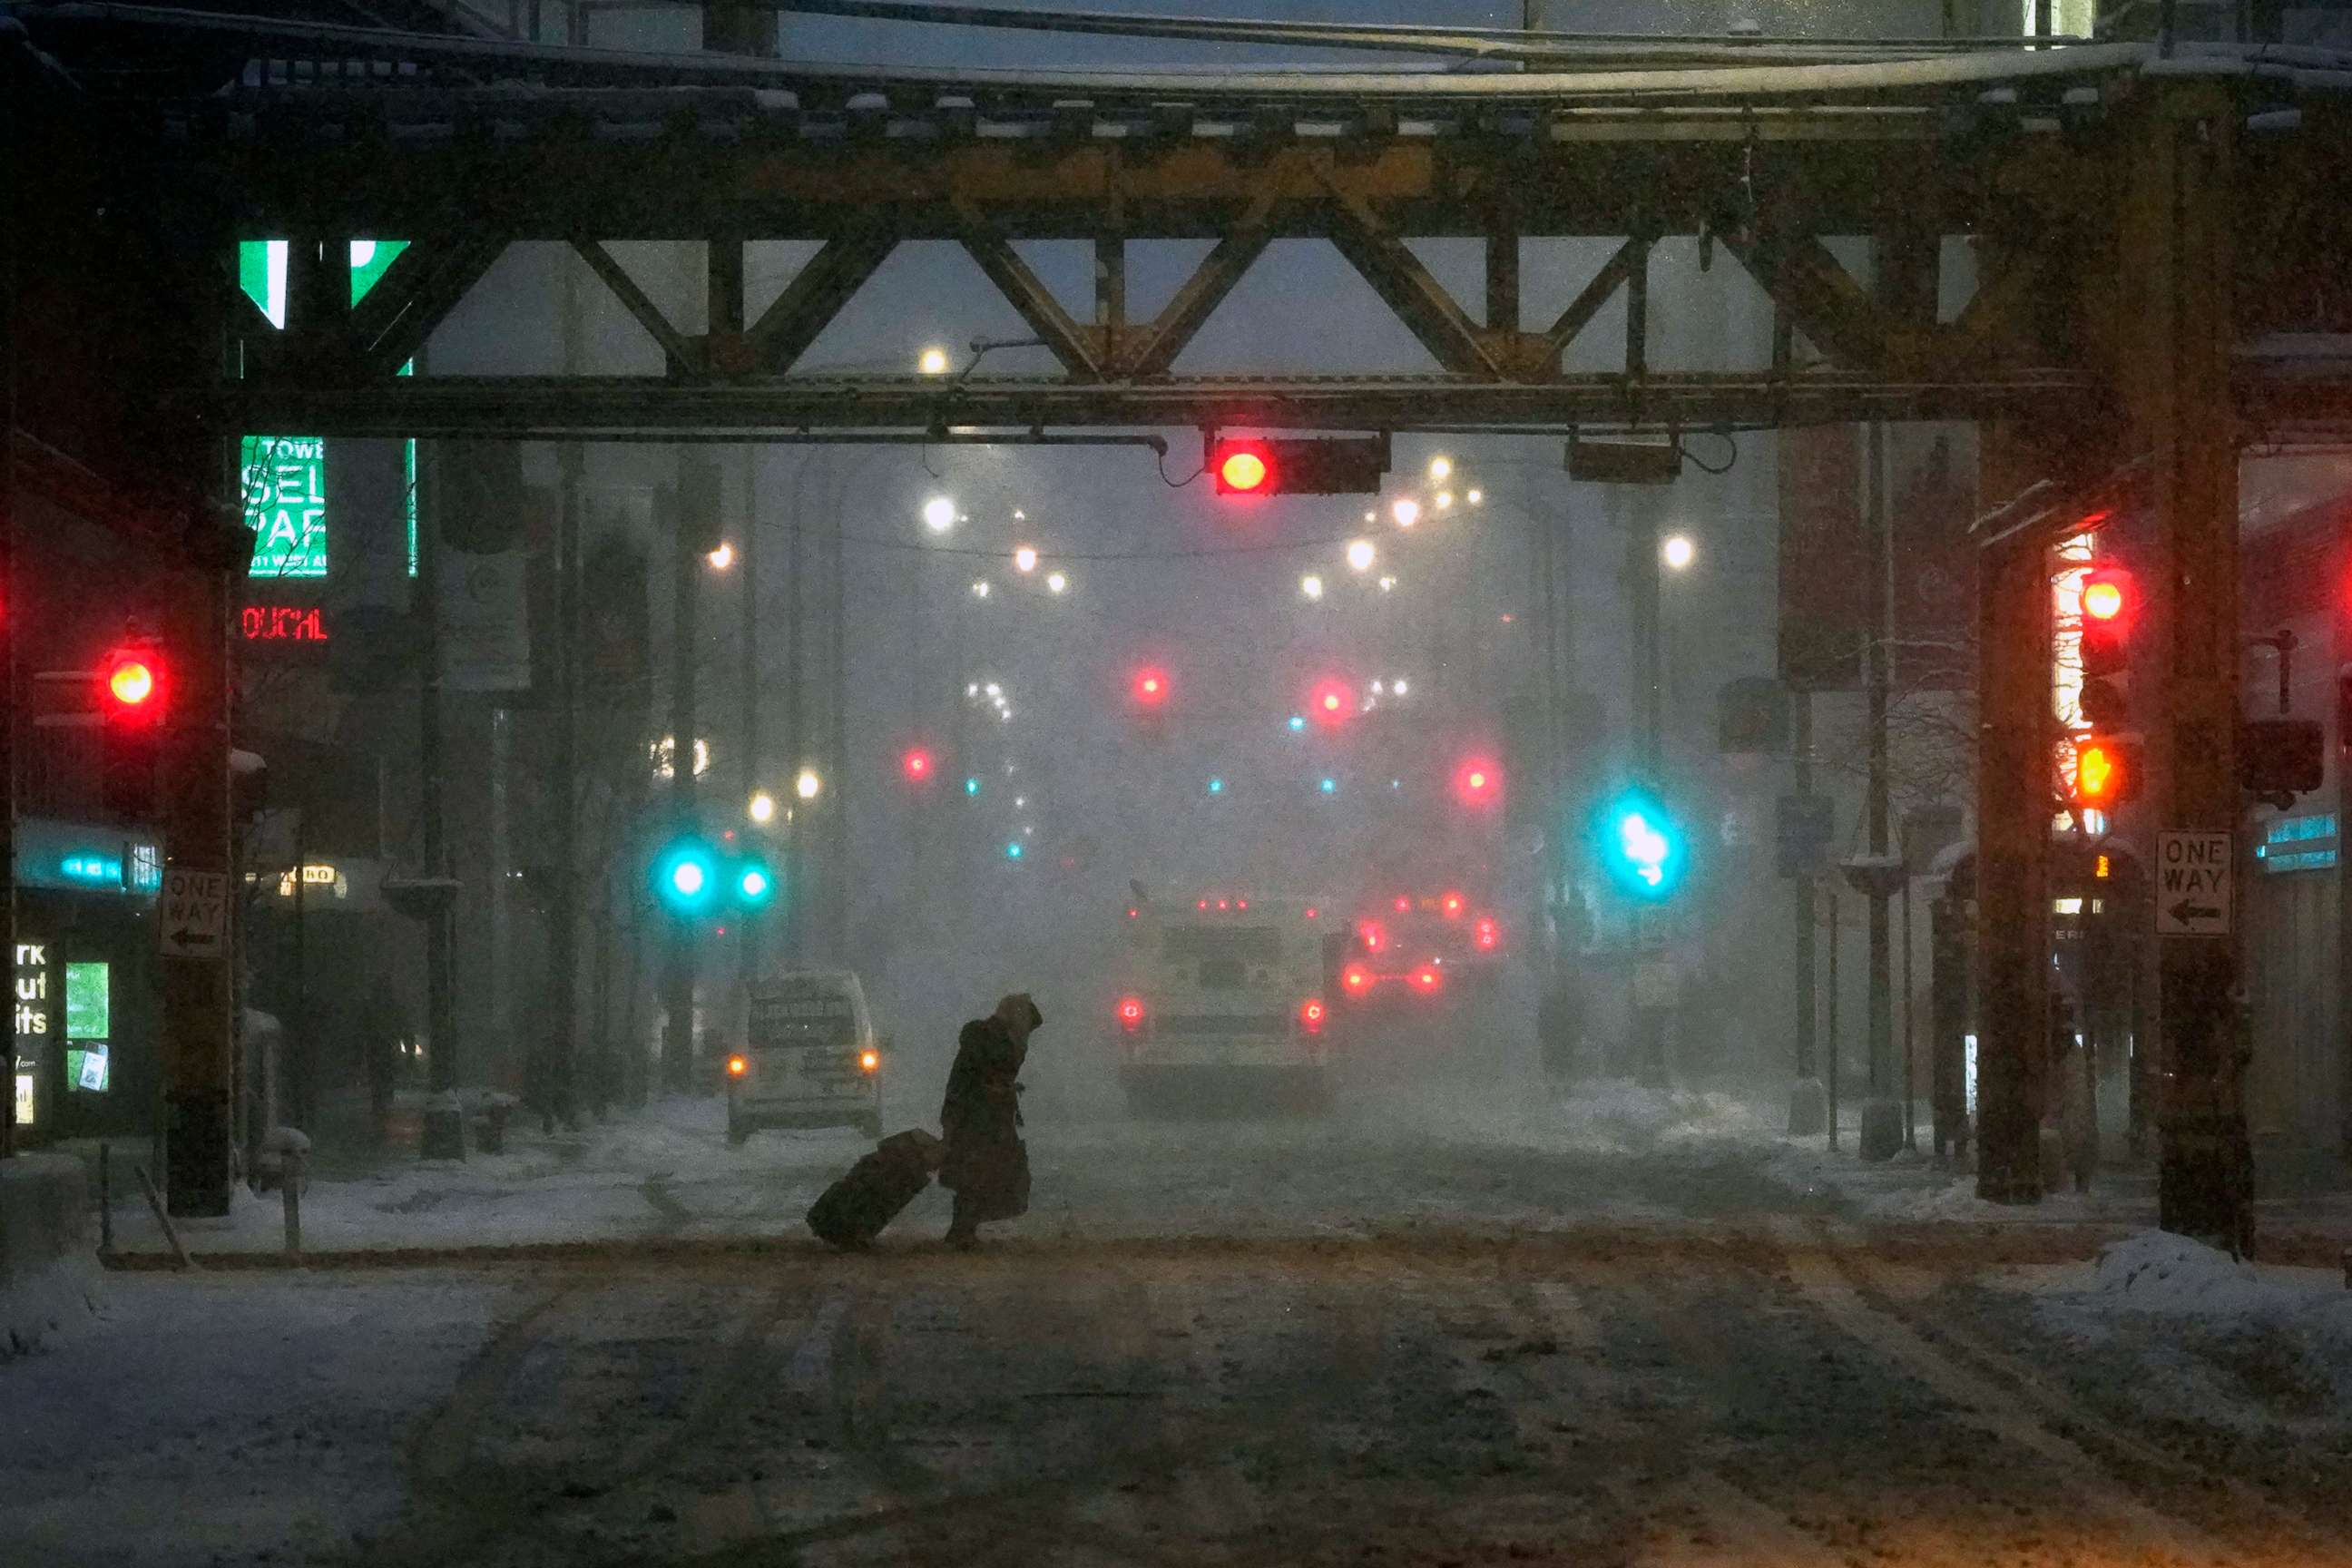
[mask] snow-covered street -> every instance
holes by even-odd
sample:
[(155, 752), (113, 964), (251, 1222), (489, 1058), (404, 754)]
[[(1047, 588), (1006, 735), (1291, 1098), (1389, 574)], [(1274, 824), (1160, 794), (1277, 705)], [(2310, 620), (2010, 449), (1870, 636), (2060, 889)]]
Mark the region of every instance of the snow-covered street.
[[(11, 1486), (0, 1499), (0, 1563), (347, 1564), (1452, 1563), (2352, 1563), (2352, 1295), (2337, 1269), (2246, 1265), (2130, 1225), (2129, 1204), (1981, 1226), (1932, 1168), (1856, 1171), (1773, 1136), (1761, 1113), (1726, 1099), (1601, 1085), (1561, 1106), (1420, 1103), (1409, 1119), (1362, 1109), (1328, 1122), (1148, 1122), (1034, 1117), (1037, 1206), (968, 1257), (940, 1247), (943, 1195), (927, 1193), (869, 1256), (833, 1255), (804, 1238), (799, 1213), (858, 1149), (850, 1137), (763, 1138), (730, 1152), (695, 1100), (499, 1158), (314, 1185), (306, 1227), (320, 1248), (366, 1238), (399, 1250), (569, 1239), (562, 1250), (383, 1266), (117, 1271), (106, 1313), (50, 1352), (0, 1369)], [(257, 1203), (226, 1228), (190, 1236), (200, 1256), (275, 1246), (275, 1206)]]

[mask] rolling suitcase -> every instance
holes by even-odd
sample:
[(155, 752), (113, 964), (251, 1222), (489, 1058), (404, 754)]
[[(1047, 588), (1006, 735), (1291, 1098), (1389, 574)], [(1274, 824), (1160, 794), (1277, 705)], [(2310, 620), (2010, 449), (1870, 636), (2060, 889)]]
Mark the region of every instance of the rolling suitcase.
[(861, 1248), (871, 1245), (891, 1220), (929, 1184), (944, 1148), (940, 1140), (920, 1130), (908, 1130), (885, 1139), (821, 1194), (806, 1214), (806, 1223), (817, 1237), (836, 1247)]

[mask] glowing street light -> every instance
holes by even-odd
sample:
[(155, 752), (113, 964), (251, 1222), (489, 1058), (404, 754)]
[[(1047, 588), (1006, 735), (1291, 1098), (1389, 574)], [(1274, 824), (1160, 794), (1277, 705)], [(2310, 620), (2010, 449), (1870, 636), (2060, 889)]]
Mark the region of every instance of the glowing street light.
[(766, 825), (772, 821), (776, 813), (776, 805), (772, 795), (763, 790), (753, 793), (748, 804), (748, 816), (754, 824)]
[(1428, 474), (1432, 481), (1441, 483), (1449, 478), (1453, 470), (1453, 465), (1447, 457), (1441, 455), (1432, 458), (1428, 466)]
[(1378, 589), (1383, 593), (1393, 592), (1397, 583), (1397, 578), (1391, 574), (1385, 574), (1378, 579)]
[(1454, 503), (1454, 497), (1451, 491), (1439, 491), (1434, 498), (1435, 510), (1444, 511), (1450, 510)]
[(1368, 571), (1375, 562), (1377, 551), (1370, 540), (1359, 539), (1349, 542), (1346, 549), (1346, 559), (1350, 569), (1360, 574)]
[(1421, 514), (1421, 508), (1418, 502), (1410, 497), (1398, 498), (1391, 507), (1391, 513), (1397, 526), (1402, 529), (1411, 529), (1417, 523)]
[(803, 801), (814, 800), (822, 793), (823, 784), (820, 774), (814, 769), (803, 767), (797, 774), (794, 786), (797, 796)]
[(1016, 548), (1013, 559), (1016, 570), (1024, 574), (1033, 573), (1038, 563), (1038, 552), (1033, 547), (1024, 545)]
[(1308, 574), (1301, 576), (1299, 587), (1302, 596), (1310, 601), (1319, 601), (1324, 595), (1324, 582), (1319, 574)]
[(923, 351), (923, 357), (914, 362), (925, 375), (945, 375), (948, 372), (948, 351), (941, 348), (928, 348)]
[(977, 598), (984, 600), (989, 597), (991, 591), (991, 584), (985, 578), (972, 582), (970, 592)]
[(925, 526), (935, 534), (944, 534), (956, 523), (958, 513), (954, 501), (950, 498), (943, 496), (934, 496), (925, 502), (921, 514)]
[(1045, 581), (1049, 594), (1059, 595), (1065, 592), (1067, 586), (1067, 576), (1058, 570), (1049, 574)]
[(727, 570), (732, 564), (735, 555), (731, 543), (723, 542), (706, 554), (706, 558), (712, 568), (721, 571)]
[(1661, 559), (1669, 569), (1679, 572), (1686, 569), (1693, 563), (1696, 554), (1695, 542), (1687, 535), (1677, 533), (1667, 537), (1661, 544)]
[(1469, 505), (1475, 507), (1483, 504), (1483, 490), (1477, 488), (1471, 488), (1466, 493), (1466, 500)]

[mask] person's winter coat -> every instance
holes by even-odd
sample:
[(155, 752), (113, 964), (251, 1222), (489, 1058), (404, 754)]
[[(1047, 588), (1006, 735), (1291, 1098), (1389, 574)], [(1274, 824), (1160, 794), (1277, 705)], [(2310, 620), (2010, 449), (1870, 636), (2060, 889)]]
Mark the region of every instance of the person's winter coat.
[(947, 1148), (940, 1176), (940, 1184), (957, 1193), (960, 1212), (969, 1209), (974, 1222), (1013, 1218), (1026, 1212), (1030, 1188), (1029, 1159), (1018, 1131), (1021, 1125), (1018, 1078), (1026, 1052), (994, 1018), (971, 1020), (962, 1026), (941, 1110), (940, 1123)]

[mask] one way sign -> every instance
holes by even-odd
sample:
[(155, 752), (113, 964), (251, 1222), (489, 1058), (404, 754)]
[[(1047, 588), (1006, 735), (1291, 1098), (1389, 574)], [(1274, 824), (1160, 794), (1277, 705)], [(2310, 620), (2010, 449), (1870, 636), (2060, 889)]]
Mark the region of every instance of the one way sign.
[(2161, 936), (2226, 937), (2231, 930), (2233, 894), (2232, 841), (2230, 833), (2178, 831), (2158, 834), (2158, 879), (2154, 900), (2155, 929)]
[(166, 956), (207, 958), (220, 956), (225, 951), (227, 876), (223, 872), (173, 868), (166, 871), (158, 906), (159, 950)]

